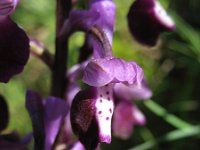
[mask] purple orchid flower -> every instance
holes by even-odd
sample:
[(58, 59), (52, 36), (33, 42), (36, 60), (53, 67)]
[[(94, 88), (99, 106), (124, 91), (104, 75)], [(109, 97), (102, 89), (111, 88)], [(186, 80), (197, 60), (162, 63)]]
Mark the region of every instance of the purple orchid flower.
[(0, 82), (8, 82), (11, 77), (16, 74), (20, 73), (23, 69), (28, 59), (29, 55), (29, 40), (26, 34), (21, 28), (17, 26), (17, 24), (12, 21), (9, 16), (15, 9), (18, 3), (18, 0), (1, 0), (0, 5)]
[(128, 16), (128, 23), (130, 31), (132, 35), (139, 43), (144, 44), (148, 46), (155, 46), (158, 38), (161, 33), (165, 31), (171, 31), (175, 29), (175, 25), (172, 19), (168, 15), (164, 9), (157, 0), (136, 0), (132, 5), (129, 11)]
[[(112, 56), (112, 51), (111, 47), (112, 43), (112, 36), (114, 27), (115, 9), (114, 3), (110, 0), (90, 0), (89, 10), (79, 11), (74, 10), (70, 13), (69, 18), (65, 23), (62, 34), (70, 34), (78, 30), (84, 31), (93, 35), (88, 37), (92, 39), (93, 49), (93, 58), (88, 62), (86, 66), (76, 65), (75, 70), (77, 71), (72, 71), (71, 76), (69, 79), (75, 81), (77, 77), (77, 72), (83, 71), (83, 81), (91, 87), (90, 87), (77, 93), (72, 102), (71, 111), (71, 122), (74, 133), (78, 135), (80, 142), (84, 145), (86, 149), (95, 149), (100, 142), (111, 143), (111, 123), (114, 107), (113, 90), (117, 90), (118, 85), (121, 84), (123, 89), (130, 97), (126, 99), (134, 98), (138, 98), (150, 97), (152, 91), (145, 87), (143, 70), (134, 62), (127, 62), (122, 59), (116, 58)], [(126, 121), (129, 127), (129, 131), (131, 131), (134, 124), (144, 124), (145, 120), (143, 115), (137, 108), (136, 106), (133, 107), (129, 101), (121, 101), (121, 105), (117, 105), (116, 114), (121, 111), (121, 108), (127, 107), (131, 120)], [(90, 33), (92, 29), (94, 29), (94, 33)], [(127, 137), (126, 133), (121, 137)], [(118, 127), (116, 122), (115, 128)], [(123, 131), (118, 134), (123, 134)]]
[(75, 134), (79, 135), (79, 139), (84, 145), (88, 149), (93, 149), (97, 146), (99, 142), (103, 142), (110, 143), (111, 141), (111, 121), (114, 108), (113, 91), (115, 84), (120, 83), (131, 86), (140, 86), (143, 79), (143, 72), (141, 68), (134, 62), (127, 62), (123, 60), (118, 58), (111, 57), (109, 58), (102, 58), (91, 60), (85, 68), (84, 72), (83, 81), (92, 87), (89, 89), (81, 91), (76, 95), (73, 101), (71, 109), (71, 121), (73, 130)]

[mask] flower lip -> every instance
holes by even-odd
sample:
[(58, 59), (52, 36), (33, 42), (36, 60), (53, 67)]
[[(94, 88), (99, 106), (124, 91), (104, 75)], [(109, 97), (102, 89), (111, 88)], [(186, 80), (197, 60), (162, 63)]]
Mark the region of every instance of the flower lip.
[(75, 133), (79, 136), (79, 139), (86, 149), (95, 149), (98, 145), (99, 142), (111, 143), (111, 123), (113, 111), (114, 107), (112, 94), (113, 86), (111, 85), (107, 85), (107, 86), (99, 88), (92, 88), (81, 91), (76, 95), (72, 103), (71, 112), (71, 118), (72, 128)]

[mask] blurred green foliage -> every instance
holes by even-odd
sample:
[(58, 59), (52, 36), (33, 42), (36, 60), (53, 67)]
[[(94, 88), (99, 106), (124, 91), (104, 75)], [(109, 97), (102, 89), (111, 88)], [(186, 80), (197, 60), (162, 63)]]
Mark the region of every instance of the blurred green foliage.
[[(176, 22), (177, 28), (174, 32), (163, 34), (158, 44), (155, 48), (150, 48), (139, 45), (131, 36), (127, 28), (126, 15), (133, 0), (126, 0), (124, 1), (116, 0), (117, 12), (116, 26), (114, 35), (113, 52), (115, 56), (123, 58), (126, 60), (134, 60), (143, 67), (148, 82), (154, 93), (152, 97), (153, 101), (164, 107), (166, 111), (171, 113), (180, 118), (193, 125), (187, 133), (199, 132), (195, 126), (200, 123), (199, 115), (200, 111), (199, 100), (200, 102), (200, 42), (200, 20), (198, 14), (200, 14), (200, 1), (196, 0), (162, 0), (161, 2), (170, 13)], [(48, 96), (50, 87), (51, 73), (49, 69), (37, 58), (31, 56), (27, 65), (22, 73), (12, 78), (8, 84), (4, 84), (0, 83), (0, 93), (6, 97), (10, 110), (10, 121), (8, 129), (6, 131), (17, 130), (22, 136), (31, 131), (31, 124), (25, 106), (25, 94), (27, 89), (32, 89), (40, 92), (44, 97)], [(172, 150), (183, 149), (190, 149), (197, 150), (200, 146), (199, 142), (200, 134), (195, 135), (187, 138), (180, 137), (175, 140), (163, 140), (161, 143), (157, 138), (166, 134), (177, 128), (168, 122), (165, 116), (155, 112), (151, 109), (153, 105), (148, 108), (146, 103), (140, 101), (137, 103), (147, 117), (147, 125), (143, 127), (135, 127), (134, 133), (130, 139), (125, 141), (113, 137), (112, 145), (103, 145), (103, 149), (110, 149), (121, 150), (128, 149), (144, 142), (153, 141), (152, 149), (168, 149)], [(51, 53), (54, 53), (55, 23), (55, 1), (33, 0), (21, 0), (21, 3), (12, 17), (19, 25), (23, 27), (29, 36), (39, 39), (44, 43)], [(72, 66), (76, 61), (78, 55), (78, 51), (83, 42), (83, 33), (77, 33), (70, 39), (70, 49), (69, 66)], [(176, 118), (173, 123), (178, 124)], [(186, 133), (178, 131), (181, 133)]]

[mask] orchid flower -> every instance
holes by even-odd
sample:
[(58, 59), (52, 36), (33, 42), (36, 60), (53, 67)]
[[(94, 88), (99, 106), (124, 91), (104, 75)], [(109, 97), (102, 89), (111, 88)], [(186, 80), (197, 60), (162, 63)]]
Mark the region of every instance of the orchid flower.
[(20, 0), (1, 0), (0, 3), (0, 82), (8, 82), (11, 77), (16, 74), (20, 73), (23, 69), (28, 59), (29, 55), (29, 40), (25, 32), (14, 22), (12, 20), (9, 16), (12, 12), (13, 13), (19, 1)]
[[(81, 30), (90, 31), (94, 29), (95, 36), (92, 36), (93, 40), (93, 59), (90, 60), (84, 69), (83, 81), (90, 86), (89, 88), (81, 91), (76, 95), (72, 103), (71, 110), (71, 122), (73, 131), (79, 136), (79, 140), (82, 142), (86, 149), (94, 149), (98, 146), (99, 142), (111, 143), (111, 125), (112, 117), (114, 110), (114, 106), (113, 91), (114, 87), (117, 83), (121, 83), (128, 86), (135, 86), (140, 87), (142, 83), (144, 75), (142, 69), (134, 62), (127, 62), (122, 59), (116, 58), (112, 55), (112, 51), (111, 47), (112, 41), (112, 35), (114, 27), (115, 7), (114, 3), (110, 0), (101, 0), (97, 1), (95, 0), (90, 3), (89, 10), (83, 10), (81, 15), (81, 11), (75, 11), (70, 15), (76, 15), (78, 18), (70, 17), (68, 21), (71, 19), (73, 23), (73, 26), (69, 24), (69, 28), (76, 30)], [(87, 19), (85, 25), (81, 18), (86, 18), (87, 15)]]

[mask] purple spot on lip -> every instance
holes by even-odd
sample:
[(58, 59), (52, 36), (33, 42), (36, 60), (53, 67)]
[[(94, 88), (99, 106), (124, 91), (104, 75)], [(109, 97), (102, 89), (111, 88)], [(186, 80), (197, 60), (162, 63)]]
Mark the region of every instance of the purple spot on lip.
[(107, 101), (110, 101), (110, 97), (106, 98), (109, 100)]
[(103, 97), (101, 94), (100, 97)]
[(109, 120), (109, 117), (106, 117), (106, 120)]
[(109, 91), (107, 91), (106, 94), (109, 95)]
[(102, 99), (100, 99), (101, 104), (102, 103)]
[(112, 109), (111, 108), (109, 109), (110, 113), (112, 113)]
[(101, 114), (102, 112), (103, 111), (99, 111), (98, 114)]

